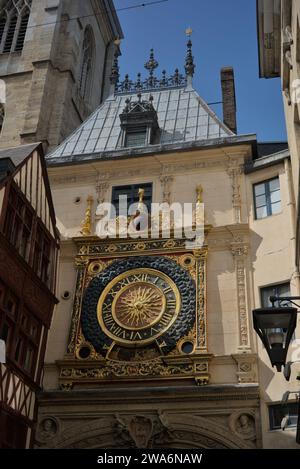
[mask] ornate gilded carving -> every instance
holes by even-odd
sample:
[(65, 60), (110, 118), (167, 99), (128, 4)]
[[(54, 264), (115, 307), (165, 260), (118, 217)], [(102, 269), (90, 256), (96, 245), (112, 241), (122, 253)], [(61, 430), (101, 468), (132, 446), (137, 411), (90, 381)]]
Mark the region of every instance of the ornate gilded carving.
[[(166, 332), (172, 325), (177, 318), (181, 307), (180, 293), (175, 284), (168, 275), (158, 270), (147, 268), (139, 268), (126, 271), (117, 276), (106, 286), (99, 299), (97, 310), (99, 323), (103, 332), (117, 343), (125, 344), (129, 346), (140, 346), (152, 342)], [(146, 259), (142, 258), (141, 266)]]
[(87, 201), (87, 206), (84, 220), (82, 224), (81, 234), (84, 236), (89, 236), (91, 235), (92, 225), (92, 212), (93, 198), (92, 196), (88, 196)]
[(86, 243), (82, 244), (82, 238), (74, 241), (77, 241), (79, 245), (79, 254), (88, 255), (91, 260), (93, 256), (102, 255), (109, 255), (113, 253), (118, 254), (136, 255), (136, 251), (147, 251), (152, 253), (159, 252), (163, 252), (180, 250), (184, 251), (186, 247), (185, 244), (185, 239), (159, 239), (155, 240), (149, 239), (145, 239), (137, 243), (136, 241), (131, 239), (122, 241), (120, 240), (111, 240), (100, 242), (98, 238), (90, 239), (88, 244)]
[(133, 287), (129, 285), (120, 295), (116, 303), (115, 312), (116, 320), (121, 322), (122, 326), (136, 329), (140, 329), (155, 323), (161, 316), (166, 302), (163, 293), (158, 288), (145, 284), (141, 284)]
[(63, 381), (67, 379), (72, 382), (82, 378), (87, 379), (109, 380), (115, 377), (140, 378), (153, 377), (158, 376), (162, 377), (187, 376), (193, 376), (194, 371), (194, 367), (192, 363), (183, 363), (175, 365), (164, 365), (160, 358), (151, 362), (135, 363), (114, 362), (106, 359), (105, 365), (101, 364), (95, 368), (72, 367), (68, 368), (66, 365), (60, 369), (60, 377)]
[(198, 204), (202, 204), (203, 202), (203, 189), (202, 185), (198, 185), (196, 189), (197, 197), (197, 202)]
[(206, 267), (207, 249), (202, 249), (204, 250), (194, 251), (194, 255), (196, 260), (196, 280), (197, 302), (197, 308), (196, 331), (196, 349), (200, 352), (207, 353), (207, 326), (206, 303)]
[(85, 268), (88, 262), (88, 259), (77, 259), (76, 262), (77, 269), (77, 273), (76, 290), (74, 299), (70, 330), (67, 351), (68, 354), (75, 354), (75, 349), (77, 333), (79, 329), (82, 297), (84, 285), (85, 273)]
[[(196, 300), (195, 284), (188, 274), (175, 263), (163, 257), (157, 256), (141, 256), (126, 258), (113, 263), (102, 274), (91, 281), (84, 297), (82, 316), (82, 328), (86, 339), (94, 345), (96, 351), (106, 356), (107, 350), (111, 345), (112, 341), (141, 346), (156, 340), (163, 354), (167, 354), (175, 347), (178, 340), (189, 331), (195, 322)], [(159, 322), (155, 325), (150, 325), (146, 330), (141, 329), (134, 334), (115, 324), (114, 318), (110, 314), (112, 303), (121, 285), (126, 286), (126, 277), (135, 278), (137, 268), (141, 275), (153, 276), (155, 271), (157, 284), (167, 297), (166, 308)], [(111, 291), (111, 286), (116, 280), (115, 293)], [(101, 300), (100, 309), (96, 307)], [(143, 273), (139, 271), (143, 265)]]
[(101, 357), (95, 350), (92, 344), (86, 340), (83, 334), (82, 333), (81, 327), (79, 327), (79, 330), (77, 334), (77, 337), (75, 349), (75, 357), (81, 360), (97, 360), (101, 359)]
[(94, 276), (97, 275), (104, 270), (107, 265), (108, 264), (100, 260), (96, 260), (98, 261), (91, 262), (88, 267), (88, 273), (90, 276)]
[[(184, 240), (143, 240), (138, 243), (133, 240), (100, 242), (92, 237), (84, 243), (78, 239), (77, 276), (76, 291), (66, 360), (59, 364), (61, 386), (69, 389), (75, 383), (83, 381), (108, 381), (115, 378), (134, 379), (141, 378), (193, 378), (199, 386), (209, 383), (208, 360), (203, 358), (195, 361), (192, 357), (207, 352), (205, 291), (206, 285), (206, 264), (207, 248), (190, 253), (182, 249), (180, 255), (177, 250)], [(182, 289), (181, 297), (185, 306), (190, 308), (190, 314), (181, 313), (186, 325), (184, 331), (177, 321), (166, 332), (152, 343), (146, 344), (134, 353), (128, 352), (128, 345), (119, 343), (105, 335), (102, 328), (93, 333), (93, 338), (103, 337), (102, 350), (97, 348), (85, 329), (81, 330), (80, 322), (81, 312), (86, 314), (87, 307), (82, 308), (83, 297), (87, 297), (88, 290), (94, 281), (108, 282), (118, 276), (142, 265), (146, 276), (148, 268), (153, 268), (154, 261), (154, 267), (173, 279), (175, 284), (183, 288), (183, 281), (188, 280), (187, 289), (189, 296), (186, 300)], [(122, 323), (122, 327), (130, 332), (134, 328), (138, 328), (137, 332), (148, 326), (145, 321), (152, 327), (156, 319), (160, 317), (164, 302), (163, 295), (157, 298), (157, 315), (151, 298), (151, 314), (147, 320), (147, 305), (149, 301), (149, 295), (157, 295), (156, 286), (141, 282), (132, 290), (130, 284), (125, 292), (117, 291), (113, 298), (115, 319)], [(178, 347), (178, 342), (195, 344), (191, 354), (189, 346), (185, 352)], [(144, 251), (155, 253), (152, 246), (158, 247), (160, 256), (145, 256)], [(120, 253), (120, 246), (126, 256), (119, 260), (112, 258), (112, 254), (117, 258)], [(124, 269), (116, 272), (113, 265), (120, 267), (124, 264)], [(190, 294), (194, 291), (194, 301), (198, 303), (193, 305)], [(143, 255), (137, 256), (136, 251), (139, 246)], [(97, 286), (97, 295), (96, 306), (101, 292)], [(107, 278), (108, 267), (113, 269)], [(110, 252), (106, 259), (107, 247)], [(196, 280), (197, 286), (193, 283), (192, 279)], [(70, 354), (73, 358), (71, 366)], [(102, 252), (103, 245), (106, 253)], [(96, 252), (101, 246), (100, 253)], [(177, 253), (170, 254), (173, 250)]]
[(73, 383), (71, 382), (66, 382), (60, 381), (60, 389), (64, 391), (71, 391), (73, 387)]

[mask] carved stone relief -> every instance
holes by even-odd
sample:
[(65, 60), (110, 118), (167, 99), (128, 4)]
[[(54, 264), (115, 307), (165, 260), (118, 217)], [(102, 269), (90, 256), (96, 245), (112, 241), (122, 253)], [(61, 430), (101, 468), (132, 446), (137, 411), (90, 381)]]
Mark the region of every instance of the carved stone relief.
[(234, 258), (236, 272), (237, 284), (237, 296), (239, 319), (239, 347), (249, 349), (249, 339), (248, 316), (247, 310), (246, 289), (245, 259), (248, 253), (248, 246), (237, 242), (231, 243), (231, 251)]
[(243, 172), (243, 166), (239, 164), (239, 162), (230, 158), (229, 157), (227, 169), (227, 172), (231, 180), (232, 188), (232, 201), (234, 212), (234, 223), (241, 223), (241, 205), (240, 182), (240, 176)]
[(225, 420), (225, 415), (221, 416), (222, 420), (202, 415), (196, 415), (187, 412), (183, 414), (164, 411), (143, 414), (139, 413), (112, 414), (98, 418), (94, 415), (92, 419), (87, 421), (72, 413), (71, 421), (66, 415), (64, 422), (64, 430), (60, 432), (61, 426), (56, 417), (46, 416), (39, 421), (36, 437), (37, 446), (45, 448), (76, 448), (80, 449), (87, 448), (137, 448), (141, 449), (154, 448), (221, 448), (225, 449), (234, 448), (255, 448), (256, 432), (255, 411), (251, 409), (245, 411), (239, 410), (230, 415)]
[(239, 411), (231, 415), (229, 419), (229, 427), (233, 433), (244, 440), (248, 440), (252, 441), (256, 439), (256, 435), (255, 420), (253, 413), (249, 412)]

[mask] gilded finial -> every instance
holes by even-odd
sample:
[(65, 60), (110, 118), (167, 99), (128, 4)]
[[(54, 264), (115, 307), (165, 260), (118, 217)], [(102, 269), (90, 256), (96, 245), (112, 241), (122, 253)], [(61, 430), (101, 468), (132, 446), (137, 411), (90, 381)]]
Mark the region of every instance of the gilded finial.
[(186, 34), (189, 39), (187, 45), (187, 53), (185, 63), (185, 67), (186, 75), (189, 81), (190, 86), (192, 83), (192, 78), (194, 74), (195, 70), (194, 58), (192, 52), (192, 40), (191, 42), (192, 29), (190, 28), (186, 30)]
[(143, 203), (145, 193), (145, 189), (141, 188), (140, 187), (138, 193), (139, 199), (139, 203)]
[(145, 68), (150, 72), (150, 76), (153, 75), (154, 70), (158, 67), (159, 64), (158, 63), (154, 57), (154, 49), (151, 49), (150, 52), (150, 56), (149, 60), (145, 63)]
[(204, 215), (203, 194), (203, 189), (202, 185), (198, 185), (196, 188), (197, 200), (195, 211), (195, 221), (198, 227), (202, 226), (205, 224)]
[(87, 206), (84, 220), (82, 224), (81, 234), (84, 236), (89, 236), (91, 235), (92, 215), (92, 210), (93, 198), (92, 196), (88, 196), (87, 201)]
[(198, 204), (203, 203), (203, 187), (200, 185), (198, 185), (196, 189), (197, 197), (197, 202)]
[(137, 206), (137, 208), (140, 213), (143, 213), (144, 211), (144, 201), (145, 189), (141, 188), (139, 188), (138, 194), (139, 198), (138, 208)]

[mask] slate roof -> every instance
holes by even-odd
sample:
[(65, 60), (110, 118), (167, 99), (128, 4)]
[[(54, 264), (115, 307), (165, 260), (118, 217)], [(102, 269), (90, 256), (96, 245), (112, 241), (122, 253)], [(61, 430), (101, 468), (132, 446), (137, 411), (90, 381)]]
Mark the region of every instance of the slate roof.
[(14, 165), (16, 167), (24, 161), (40, 144), (41, 143), (31, 143), (33, 144), (29, 144), (21, 145), (17, 147), (13, 147), (2, 149), (0, 149), (0, 159), (10, 159)]
[(248, 161), (245, 165), (245, 173), (247, 174), (261, 169), (267, 167), (275, 165), (282, 162), (287, 158), (290, 158), (290, 153), (287, 142), (268, 142), (266, 143), (258, 143), (257, 148), (258, 146), (258, 155), (260, 150), (260, 147), (264, 146), (264, 152), (263, 156), (259, 156), (251, 161)]
[[(171, 89), (162, 89), (151, 91), (153, 98), (153, 105), (157, 112), (159, 125), (161, 131), (158, 145), (183, 144), (220, 139), (231, 137), (235, 135), (216, 115), (194, 89), (186, 87)], [(88, 155), (94, 155), (95, 159), (107, 156), (123, 149), (120, 145), (121, 129), (119, 117), (125, 107), (127, 98), (134, 101), (138, 99), (136, 93), (111, 95), (107, 100), (96, 109), (92, 115), (61, 144), (46, 156), (51, 165), (51, 159), (63, 163), (68, 160), (77, 160)], [(148, 100), (151, 92), (142, 92), (142, 100)]]
[(288, 143), (286, 142), (280, 142), (276, 141), (274, 142), (259, 142), (257, 146), (258, 150), (258, 154), (257, 156), (258, 158), (263, 157), (268, 155), (272, 155), (274, 154), (288, 149)]

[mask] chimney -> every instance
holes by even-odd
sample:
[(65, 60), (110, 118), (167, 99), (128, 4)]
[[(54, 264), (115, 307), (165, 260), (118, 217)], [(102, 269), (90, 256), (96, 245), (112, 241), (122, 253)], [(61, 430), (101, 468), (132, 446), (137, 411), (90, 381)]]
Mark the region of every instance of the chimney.
[(221, 69), (221, 84), (222, 88), (223, 108), (223, 120), (225, 124), (233, 133), (237, 133), (236, 106), (235, 86), (234, 75), (234, 71), (232, 67), (225, 67)]

